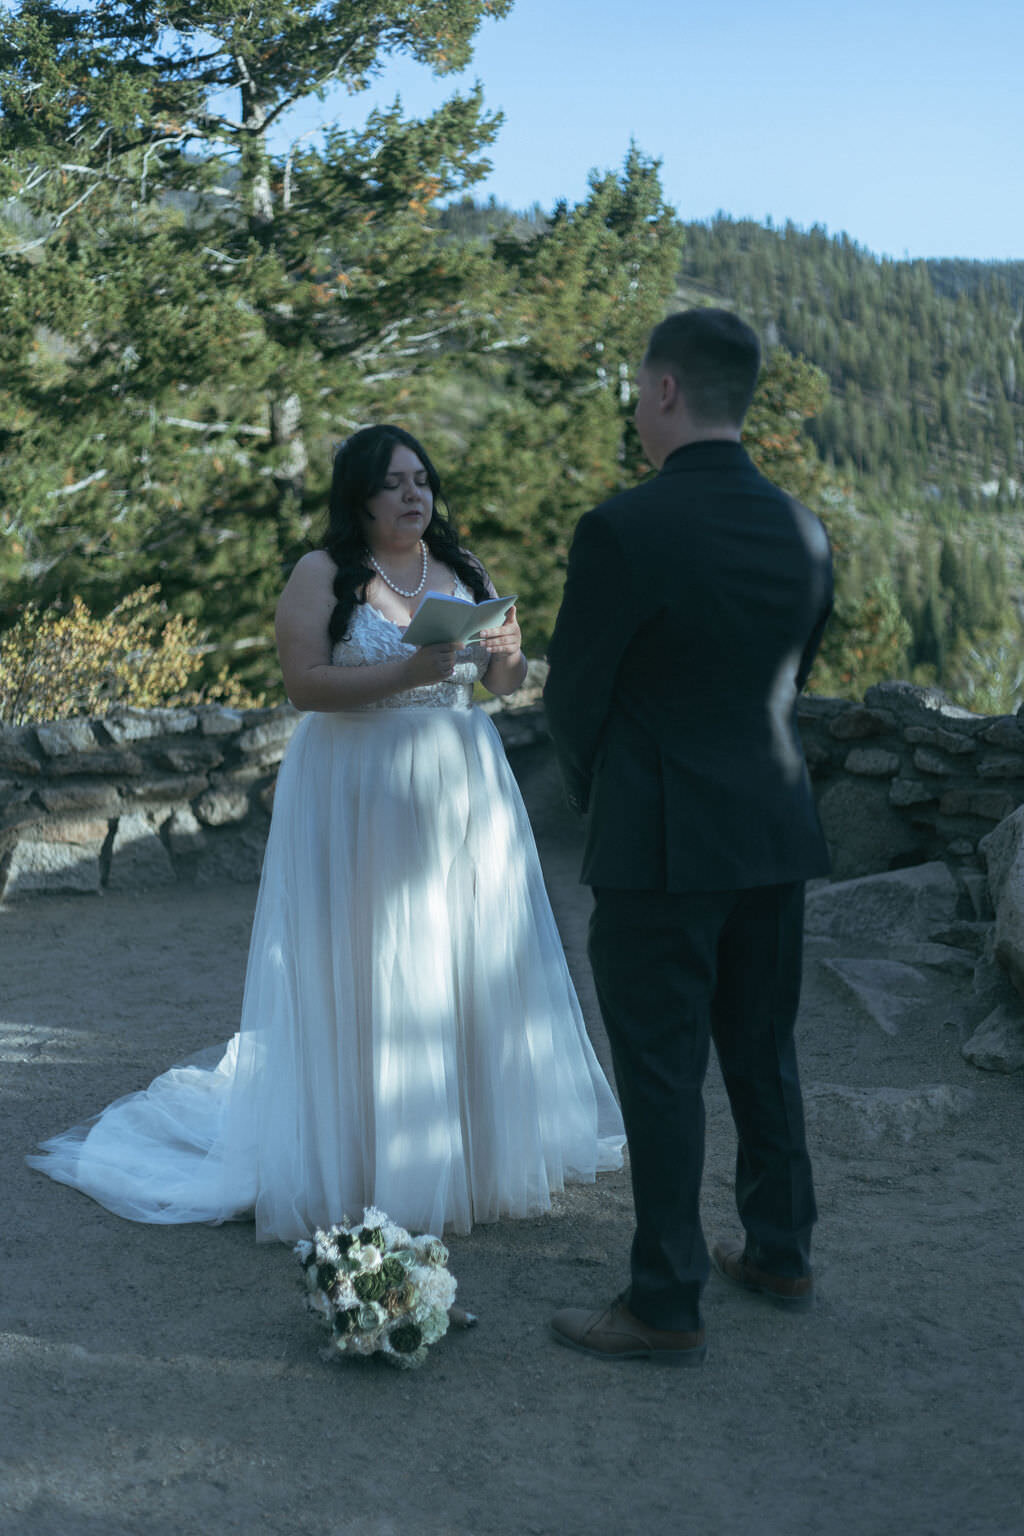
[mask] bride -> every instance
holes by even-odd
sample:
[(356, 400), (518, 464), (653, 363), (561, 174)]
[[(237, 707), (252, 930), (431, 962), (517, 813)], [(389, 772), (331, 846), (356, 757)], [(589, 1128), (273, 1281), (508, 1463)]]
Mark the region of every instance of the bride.
[(549, 905), (526, 813), (493, 724), (471, 701), (477, 680), (499, 696), (520, 686), (526, 670), (515, 613), (468, 648), (405, 645), (402, 632), (427, 589), (477, 601), (495, 594), (478, 561), (458, 545), (429, 456), (400, 428), (377, 425), (353, 434), (335, 456), (327, 537), (297, 564), (278, 603), (277, 644), (287, 695), (304, 714), (281, 765), (252, 934), (240, 1028), (223, 1051), (174, 1068), (88, 1122), (46, 1142), (30, 1164), (88, 1194), (121, 1216), (150, 1223), (215, 1222), (251, 1214), (259, 1238), (293, 1241), (374, 1205), (411, 1230), (468, 1232), (473, 1222), (542, 1213), (566, 1180), (592, 1181), (597, 1171), (619, 1166), (624, 1138), (619, 1111), (589, 1043)]

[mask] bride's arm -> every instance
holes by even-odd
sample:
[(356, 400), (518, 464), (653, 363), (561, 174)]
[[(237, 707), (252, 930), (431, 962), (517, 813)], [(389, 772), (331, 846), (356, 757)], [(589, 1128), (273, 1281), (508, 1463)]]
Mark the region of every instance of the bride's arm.
[(279, 659), (287, 697), (301, 711), (326, 712), (357, 708), (449, 676), (455, 662), (455, 646), (427, 646), (406, 657), (366, 666), (339, 666), (332, 664), (329, 624), (335, 603), (333, 587), (334, 565), (325, 551), (314, 551), (299, 559), (278, 602), (275, 626)]
[(501, 627), (483, 631), (480, 638), (491, 655), (482, 679), (486, 688), (495, 696), (504, 696), (521, 688), (527, 675), (527, 661), (521, 647), (521, 634), (517, 619), (515, 605)]
[[(528, 670), (528, 663), (521, 646), (521, 634), (517, 619), (517, 610), (513, 605), (502, 626), (481, 632), (480, 639), (489, 653), (489, 660), (481, 680), (490, 693), (499, 697), (517, 691), (524, 684)], [(485, 568), (471, 551), (464, 549), (461, 553), (474, 564), (480, 572), (489, 596), (496, 599), (499, 595)]]

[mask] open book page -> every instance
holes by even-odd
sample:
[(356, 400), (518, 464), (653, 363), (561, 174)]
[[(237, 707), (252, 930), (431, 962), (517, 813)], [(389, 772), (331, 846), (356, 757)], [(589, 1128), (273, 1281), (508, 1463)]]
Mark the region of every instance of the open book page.
[(516, 594), (475, 603), (449, 595), (429, 591), (424, 596), (403, 636), (404, 643), (422, 646), (447, 642), (462, 645), (467, 644), (484, 630), (499, 627), (516, 601)]

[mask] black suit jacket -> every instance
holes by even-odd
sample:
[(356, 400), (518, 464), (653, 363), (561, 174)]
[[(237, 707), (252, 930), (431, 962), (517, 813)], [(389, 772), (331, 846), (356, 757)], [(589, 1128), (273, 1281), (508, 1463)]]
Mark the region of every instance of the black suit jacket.
[(833, 604), (832, 562), (827, 536), (818, 518), (760, 474), (739, 443), (707, 440), (674, 451), (654, 478), (607, 501), (580, 519), (570, 552), (565, 592), (549, 651), (550, 672), (545, 694), (548, 722), (571, 804), (589, 815), (582, 879), (593, 886), (681, 891), (737, 889), (796, 881), (828, 872), (828, 859), (797, 730), (796, 706)]

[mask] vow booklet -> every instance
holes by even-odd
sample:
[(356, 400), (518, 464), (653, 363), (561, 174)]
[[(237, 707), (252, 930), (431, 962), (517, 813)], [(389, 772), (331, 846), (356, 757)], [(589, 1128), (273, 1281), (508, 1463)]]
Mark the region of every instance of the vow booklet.
[(485, 600), (478, 603), (428, 590), (424, 596), (402, 638), (404, 643), (419, 646), (447, 643), (465, 645), (478, 636), (482, 630), (500, 627), (516, 600), (517, 595)]

